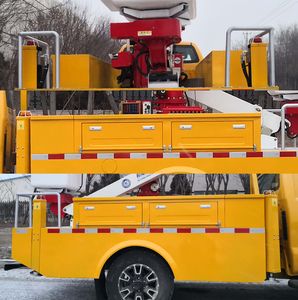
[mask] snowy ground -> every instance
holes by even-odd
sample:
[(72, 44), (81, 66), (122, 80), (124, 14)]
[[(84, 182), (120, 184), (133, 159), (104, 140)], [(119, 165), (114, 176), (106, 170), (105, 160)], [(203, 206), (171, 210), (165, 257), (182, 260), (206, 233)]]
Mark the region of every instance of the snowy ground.
[[(0, 300), (63, 300), (67, 299), (76, 300), (95, 300), (93, 280), (72, 280), (49, 279), (42, 277), (37, 277), (30, 275), (30, 270), (26, 269), (21, 269), (4, 272), (0, 264)], [(260, 285), (254, 284), (222, 284), (200, 283), (180, 283), (176, 284), (174, 300), (231, 300), (298, 300), (298, 290), (289, 289), (285, 280), (279, 283), (269, 282)]]

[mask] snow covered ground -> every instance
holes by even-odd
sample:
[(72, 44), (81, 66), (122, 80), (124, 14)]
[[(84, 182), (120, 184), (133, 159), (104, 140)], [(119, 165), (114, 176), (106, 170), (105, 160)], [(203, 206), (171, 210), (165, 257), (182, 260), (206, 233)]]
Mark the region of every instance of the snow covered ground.
[[(26, 269), (21, 269), (5, 272), (0, 266), (0, 300), (63, 300), (67, 299), (76, 300), (94, 300), (95, 296), (93, 280), (61, 279), (50, 279), (42, 277), (38, 277), (30, 275), (30, 270)], [(264, 300), (298, 300), (298, 290), (288, 288), (286, 280), (279, 282), (267, 282), (263, 284), (224, 284), (202, 283), (177, 283), (173, 300), (196, 300), (200, 299), (207, 300)]]

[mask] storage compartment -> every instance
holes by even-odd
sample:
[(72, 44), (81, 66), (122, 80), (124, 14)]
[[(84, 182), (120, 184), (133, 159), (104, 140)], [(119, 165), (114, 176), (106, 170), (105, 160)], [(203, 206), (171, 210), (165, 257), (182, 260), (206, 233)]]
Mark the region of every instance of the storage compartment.
[(232, 120), (219, 121), (201, 120), (203, 121), (177, 122), (172, 122), (172, 142), (173, 150), (193, 149), (194, 150), (198, 149), (215, 150), (253, 150), (260, 142), (255, 140), (255, 135), (254, 120), (242, 120), (244, 121)]
[(108, 150), (112, 151), (117, 150), (126, 151), (149, 150), (162, 150), (162, 123), (152, 122), (145, 123), (143, 122), (119, 122), (107, 123), (104, 122), (100, 123), (82, 123), (82, 151), (101, 151)]
[(182, 203), (174, 202), (168, 203), (158, 202), (150, 204), (150, 226), (165, 226), (169, 225), (176, 226), (185, 226), (189, 225), (208, 226), (212, 225), (214, 226), (218, 225), (218, 201), (200, 201), (196, 202), (180, 202)]
[(78, 218), (75, 219), (75, 222), (82, 226), (141, 226), (142, 222), (143, 208), (141, 203), (85, 203), (79, 203), (77, 208)]

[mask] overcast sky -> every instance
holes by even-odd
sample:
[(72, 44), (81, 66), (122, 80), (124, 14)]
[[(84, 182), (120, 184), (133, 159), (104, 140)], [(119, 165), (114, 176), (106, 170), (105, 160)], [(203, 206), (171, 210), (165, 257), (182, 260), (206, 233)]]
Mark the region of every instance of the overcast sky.
[[(280, 26), (298, 23), (298, 0), (197, 0), (197, 19), (193, 20), (192, 24), (187, 27), (183, 36), (184, 40), (188, 40), (195, 41), (200, 47), (205, 55), (212, 50), (217, 50), (224, 49), (225, 45), (225, 31), (231, 26), (252, 26), (271, 25), (277, 28)], [(101, 2), (101, 0), (71, 0), (83, 7), (87, 6), (91, 13), (94, 17), (108, 15), (115, 21), (125, 21), (116, 13), (111, 13)], [(238, 39), (241, 39), (243, 36), (234, 36)]]

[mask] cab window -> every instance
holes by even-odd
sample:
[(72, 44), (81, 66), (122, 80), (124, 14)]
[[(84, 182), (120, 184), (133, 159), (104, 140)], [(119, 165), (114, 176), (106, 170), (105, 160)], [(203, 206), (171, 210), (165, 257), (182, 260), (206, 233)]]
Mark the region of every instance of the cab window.
[(174, 45), (174, 46), (173, 50), (174, 54), (182, 54), (184, 63), (197, 63), (199, 62), (199, 58), (194, 47), (191, 45)]

